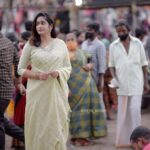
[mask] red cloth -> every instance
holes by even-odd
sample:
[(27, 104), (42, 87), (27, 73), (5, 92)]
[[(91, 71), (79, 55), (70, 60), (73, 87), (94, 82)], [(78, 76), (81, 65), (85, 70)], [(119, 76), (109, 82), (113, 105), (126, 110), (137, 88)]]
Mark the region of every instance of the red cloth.
[(26, 95), (25, 95), (21, 96), (21, 97), (19, 101), (15, 107), (14, 118), (14, 123), (20, 126), (24, 125), (25, 113), (26, 98)]
[[(24, 95), (20, 95), (20, 94), (19, 90), (16, 91), (17, 95), (16, 93), (16, 99), (14, 113), (14, 123), (20, 126), (23, 126), (24, 124), (25, 116), (25, 112), (26, 98), (26, 94)], [(26, 87), (27, 81), (27, 79), (26, 78), (22, 78), (22, 82), (25, 87)]]
[[(14, 112), (14, 123), (18, 125), (19, 126), (24, 126), (25, 115), (25, 111), (26, 99), (26, 94), (24, 95), (20, 95), (18, 90), (17, 90), (15, 107)], [(22, 84), (26, 87), (27, 82), (27, 78), (22, 78)], [(31, 66), (28, 66), (28, 69), (31, 69)]]
[(149, 144), (145, 146), (143, 150), (150, 150), (150, 144)]

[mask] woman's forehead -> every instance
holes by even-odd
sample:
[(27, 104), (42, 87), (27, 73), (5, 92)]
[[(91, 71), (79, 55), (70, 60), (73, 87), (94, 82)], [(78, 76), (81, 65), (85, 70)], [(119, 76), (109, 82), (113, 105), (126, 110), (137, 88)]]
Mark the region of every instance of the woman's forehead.
[(43, 21), (47, 21), (46, 20), (44, 16), (40, 16), (37, 18), (37, 22)]
[(76, 39), (76, 37), (73, 33), (69, 33), (68, 35), (67, 33), (66, 39)]

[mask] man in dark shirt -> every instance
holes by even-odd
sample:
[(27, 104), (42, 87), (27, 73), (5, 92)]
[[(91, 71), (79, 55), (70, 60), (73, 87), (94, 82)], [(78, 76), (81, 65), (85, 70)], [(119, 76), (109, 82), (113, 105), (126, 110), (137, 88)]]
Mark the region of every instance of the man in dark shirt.
[[(5, 148), (5, 133), (18, 139), (22, 141), (24, 141), (24, 135), (23, 130), (18, 127), (14, 124), (8, 121), (4, 116), (5, 111), (10, 101), (11, 98), (12, 100), (13, 90), (13, 83), (14, 83), (12, 75), (12, 69), (14, 65), (14, 73), (16, 80), (15, 84), (20, 84), (19, 79), (20, 81), (19, 76), (17, 73), (17, 65), (19, 60), (17, 51), (14, 46), (12, 42), (9, 39), (5, 38), (0, 32), (0, 150), (4, 150)], [(2, 21), (0, 19), (0, 30), (2, 26)]]

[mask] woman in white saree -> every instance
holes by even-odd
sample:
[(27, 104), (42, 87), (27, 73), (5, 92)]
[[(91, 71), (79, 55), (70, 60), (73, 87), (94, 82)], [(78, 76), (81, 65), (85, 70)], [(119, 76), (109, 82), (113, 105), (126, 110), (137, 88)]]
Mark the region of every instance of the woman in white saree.
[[(67, 48), (65, 44), (62, 40), (56, 38), (53, 22), (47, 13), (38, 13), (33, 22), (31, 39), (29, 41), (25, 46), (19, 63), (18, 70), (19, 74), (23, 76), (28, 78), (27, 90), (26, 91), (27, 97), (25, 119), (25, 142), (26, 150), (66, 150), (66, 143), (68, 135), (68, 115), (70, 108), (68, 104), (68, 88), (67, 81), (69, 77), (71, 71), (71, 67), (69, 58)], [(32, 69), (28, 71), (27, 67), (30, 62)]]

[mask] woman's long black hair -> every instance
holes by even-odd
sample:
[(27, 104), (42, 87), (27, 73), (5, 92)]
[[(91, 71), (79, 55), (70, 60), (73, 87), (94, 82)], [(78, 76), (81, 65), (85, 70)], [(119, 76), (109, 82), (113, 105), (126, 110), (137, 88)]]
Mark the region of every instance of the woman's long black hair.
[(41, 43), (41, 39), (39, 34), (37, 32), (36, 28), (36, 24), (38, 17), (44, 17), (49, 24), (50, 26), (51, 24), (53, 28), (52, 29), (50, 34), (52, 38), (56, 38), (56, 35), (54, 23), (53, 21), (48, 14), (49, 13), (43, 12), (41, 12), (37, 14), (33, 22), (32, 26), (32, 30), (31, 37), (29, 41), (30, 44), (34, 46), (39, 47)]

